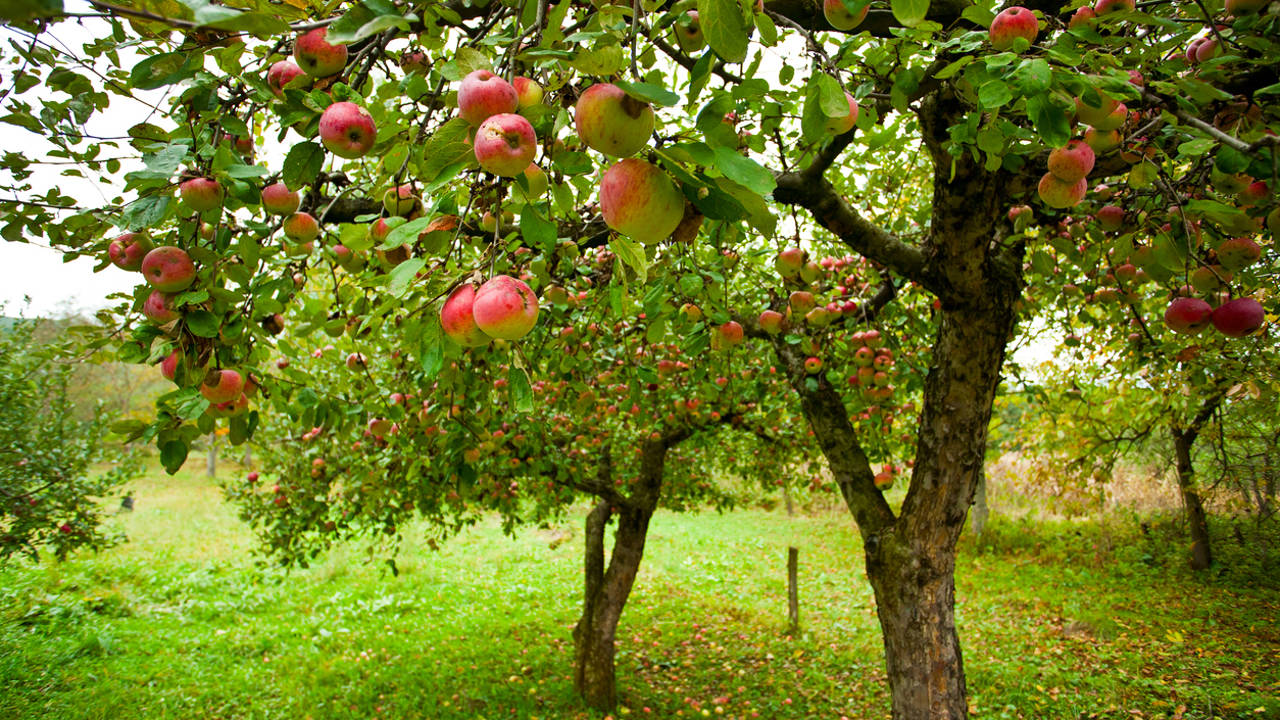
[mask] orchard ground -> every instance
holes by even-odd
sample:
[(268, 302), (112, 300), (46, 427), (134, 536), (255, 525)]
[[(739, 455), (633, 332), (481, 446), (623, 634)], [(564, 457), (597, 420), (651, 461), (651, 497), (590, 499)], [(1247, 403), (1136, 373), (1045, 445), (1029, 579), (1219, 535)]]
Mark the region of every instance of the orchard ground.
[[(0, 572), (0, 718), (589, 718), (573, 692), (571, 626), (578, 615), (581, 590), (581, 512), (564, 520), (574, 537), (558, 543), (552, 531), (529, 529), (510, 540), (490, 521), (433, 551), (410, 537), (397, 561), (399, 576), (355, 546), (337, 549), (308, 570), (289, 572), (255, 565), (252, 534), (192, 464), (173, 479), (156, 470), (135, 485), (138, 509), (115, 520), (131, 541), (98, 556), (84, 555), (62, 565), (12, 566)], [(1184, 569), (1184, 541), (1173, 519), (1113, 516), (1087, 522), (1003, 520), (996, 514), (981, 545), (966, 537), (958, 561), (957, 604), (974, 716), (989, 718), (1280, 718), (1280, 575), (1256, 563), (1256, 549), (1232, 545), (1233, 530), (1215, 526), (1219, 566), (1198, 576)], [(883, 652), (858, 540), (843, 509), (787, 515), (780, 509), (657, 515), (637, 587), (619, 630), (620, 717), (882, 718), (889, 715)], [(786, 635), (785, 557), (788, 544), (800, 548), (801, 634)]]

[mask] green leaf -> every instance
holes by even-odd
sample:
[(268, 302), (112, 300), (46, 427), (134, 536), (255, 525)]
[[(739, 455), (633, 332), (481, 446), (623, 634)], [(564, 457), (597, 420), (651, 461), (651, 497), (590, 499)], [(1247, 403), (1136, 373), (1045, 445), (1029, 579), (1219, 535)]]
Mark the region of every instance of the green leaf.
[(425, 375), (429, 378), (434, 377), (443, 368), (444, 360), (444, 348), (442, 330), (437, 312), (429, 312), (420, 342), (420, 365)]
[(524, 368), (513, 365), (508, 372), (508, 391), (514, 409), (519, 412), (532, 412), (534, 407), (532, 390), (528, 374)]
[(680, 96), (676, 93), (654, 84), (642, 82), (634, 83), (618, 80), (612, 83), (617, 86), (636, 99), (667, 107), (675, 106), (680, 102)]
[(394, 228), (388, 235), (379, 249), (390, 249), (414, 242), (420, 234), (432, 221), (432, 217), (422, 217), (405, 223)]
[(712, 72), (715, 53), (709, 50), (700, 57), (690, 72), (690, 86), (688, 94), (690, 102), (694, 101), (698, 96), (708, 81)]
[(1236, 235), (1247, 235), (1257, 231), (1257, 227), (1253, 220), (1244, 212), (1231, 206), (1211, 200), (1193, 200), (1186, 205), (1186, 210), (1189, 214), (1202, 216), (1222, 228), (1227, 234)]
[(415, 257), (407, 260), (394, 267), (390, 273), (390, 280), (388, 284), (388, 291), (391, 296), (398, 298), (404, 295), (420, 270), (425, 266), (425, 258)]
[(930, 5), (929, 0), (891, 0), (891, 10), (895, 18), (903, 25), (910, 28), (916, 27), (925, 19)]
[(220, 325), (216, 316), (206, 310), (201, 309), (190, 312), (185, 315), (185, 322), (188, 329), (198, 337), (213, 338), (218, 336)]
[(742, 62), (746, 57), (748, 46), (748, 38), (746, 25), (740, 5), (732, 0), (698, 0), (697, 8), (702, 29), (707, 42), (719, 57), (727, 62)]
[(574, 68), (585, 74), (596, 76), (608, 76), (618, 72), (626, 65), (626, 58), (623, 50), (619, 45), (613, 44), (580, 54), (570, 63)]
[(745, 186), (761, 196), (768, 195), (777, 185), (772, 173), (751, 159), (727, 147), (717, 146), (715, 151), (716, 166), (726, 177)]
[(324, 148), (315, 142), (305, 141), (292, 146), (284, 161), (282, 177), (284, 182), (289, 189), (296, 191), (310, 184), (315, 180), (323, 166), (325, 155)]
[(609, 242), (610, 248), (621, 261), (632, 268), (641, 282), (645, 282), (647, 278), (647, 260), (643, 246), (625, 236), (615, 235)]
[(1049, 94), (1043, 94), (1027, 98), (1027, 108), (1028, 114), (1046, 145), (1056, 148), (1065, 146), (1070, 138), (1070, 111), (1053, 103)]
[(202, 67), (204, 56), (198, 52), (171, 52), (148, 57), (134, 66), (130, 78), (130, 85), (136, 88), (146, 90), (159, 88), (191, 77)]
[(986, 83), (979, 88), (978, 96), (980, 105), (984, 109), (992, 109), (999, 108), (1013, 99), (1013, 93), (1008, 83), (1002, 79), (995, 79)]
[(167, 473), (171, 475), (175, 474), (184, 464), (189, 452), (189, 448), (187, 444), (179, 440), (171, 440), (162, 444), (160, 448), (160, 456), (162, 464)]
[(812, 80), (817, 85), (819, 108), (825, 117), (832, 118), (842, 118), (850, 113), (850, 107), (844, 89), (836, 79), (824, 73), (818, 75)]
[(554, 247), (558, 237), (558, 231), (556, 225), (542, 217), (534, 205), (526, 205), (521, 212), (520, 223), (520, 230), (524, 237), (526, 244), (549, 251)]
[(776, 25), (768, 15), (764, 13), (755, 13), (755, 20), (756, 27), (760, 34), (762, 44), (767, 47), (771, 47), (777, 44), (779, 37)]
[(129, 204), (121, 214), (126, 228), (132, 231), (144, 230), (154, 227), (162, 222), (166, 215), (171, 203), (171, 198), (167, 196), (158, 196), (152, 195), (141, 197)]
[(331, 43), (339, 43), (350, 44), (394, 27), (407, 31), (411, 26), (411, 21), (417, 19), (416, 14), (402, 15), (389, 3), (367, 1), (353, 7), (329, 27), (326, 34), (326, 40)]

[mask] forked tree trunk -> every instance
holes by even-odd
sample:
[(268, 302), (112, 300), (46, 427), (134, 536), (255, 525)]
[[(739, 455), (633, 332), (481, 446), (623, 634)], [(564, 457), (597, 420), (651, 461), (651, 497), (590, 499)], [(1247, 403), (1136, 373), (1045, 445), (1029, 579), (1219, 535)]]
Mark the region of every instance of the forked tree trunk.
[(1172, 431), (1175, 449), (1177, 480), (1185, 511), (1191, 543), (1189, 563), (1192, 570), (1207, 570), (1213, 562), (1207, 524), (1207, 518), (1202, 499), (1197, 490), (1191, 452), (1197, 433), (1190, 431), (1180, 431), (1175, 427)]

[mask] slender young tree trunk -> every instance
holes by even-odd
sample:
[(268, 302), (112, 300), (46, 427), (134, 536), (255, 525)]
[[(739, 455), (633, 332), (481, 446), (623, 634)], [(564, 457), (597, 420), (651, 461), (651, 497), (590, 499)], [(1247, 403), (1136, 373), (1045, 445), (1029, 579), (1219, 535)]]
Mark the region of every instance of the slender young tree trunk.
[(989, 514), (989, 509), (987, 499), (987, 486), (988, 478), (985, 468), (980, 473), (973, 506), (970, 517), (970, 524), (974, 535), (978, 540), (982, 538)]
[(1172, 432), (1175, 450), (1177, 479), (1185, 510), (1189, 533), (1191, 538), (1190, 567), (1195, 570), (1204, 570), (1209, 568), (1212, 562), (1212, 557), (1207, 524), (1207, 519), (1202, 500), (1196, 488), (1191, 452), (1197, 433), (1191, 430), (1183, 431), (1173, 428)]
[(217, 443), (211, 436), (209, 443), (207, 458), (206, 469), (207, 476), (212, 479), (216, 479), (217, 465)]

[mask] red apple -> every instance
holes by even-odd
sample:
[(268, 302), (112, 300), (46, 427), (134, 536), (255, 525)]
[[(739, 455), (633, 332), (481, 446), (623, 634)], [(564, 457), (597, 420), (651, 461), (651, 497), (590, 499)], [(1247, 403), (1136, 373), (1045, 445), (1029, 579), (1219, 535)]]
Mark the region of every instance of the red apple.
[(163, 325), (177, 319), (181, 316), (173, 306), (172, 302), (173, 296), (158, 290), (153, 290), (144, 302), (142, 308), (142, 314), (153, 322)]
[(640, 159), (629, 158), (617, 162), (604, 173), (600, 186), (600, 207), (606, 224), (615, 231), (647, 245), (667, 239), (680, 223), (684, 215), (685, 198), (667, 174), (658, 167)]
[(1046, 173), (1042, 178), (1038, 186), (1038, 195), (1045, 204), (1055, 208), (1062, 209), (1073, 207), (1083, 199), (1087, 191), (1087, 180), (1082, 178), (1073, 183), (1062, 182), (1051, 173)]
[(793, 291), (789, 297), (789, 304), (793, 313), (797, 315), (802, 315), (813, 309), (816, 305), (816, 301), (812, 293), (807, 291)]
[(523, 173), (532, 162), (537, 148), (537, 140), (531, 124), (522, 116), (512, 113), (504, 113), (491, 116), (483, 121), (477, 131), (473, 145), (476, 159), (484, 170), (503, 177), (514, 177)]
[(1121, 106), (1120, 102), (1103, 94), (1099, 93), (1100, 105), (1094, 105), (1087, 102), (1081, 97), (1075, 98), (1076, 116), (1081, 123), (1095, 127), (1099, 127), (1100, 123), (1106, 123), (1108, 118)]
[(704, 48), (706, 43), (700, 23), (699, 15), (696, 10), (688, 10), (681, 19), (677, 21), (674, 28), (676, 41), (681, 50), (691, 55), (700, 51)]
[(717, 327), (712, 334), (712, 345), (713, 349), (726, 349), (733, 347), (742, 343), (744, 338), (744, 331), (741, 325), (735, 321), (729, 321)]
[(775, 269), (783, 279), (793, 279), (798, 277), (805, 264), (805, 252), (800, 248), (793, 247), (782, 250), (777, 256), (774, 263)]
[(1114, 12), (1127, 11), (1133, 11), (1136, 7), (1136, 0), (1097, 0), (1094, 6), (1094, 11), (1099, 16)]
[(319, 134), (323, 144), (331, 152), (341, 158), (352, 159), (361, 157), (368, 153), (376, 141), (376, 127), (370, 113), (362, 107), (350, 102), (339, 102), (331, 105), (322, 113), (319, 123)]
[(414, 194), (413, 188), (409, 185), (400, 185), (386, 190), (383, 199), (383, 205), (389, 215), (394, 216), (409, 216), (421, 208), (421, 199)]
[(811, 375), (819, 373), (822, 369), (823, 365), (823, 361), (819, 358), (815, 357), (808, 357), (804, 362), (804, 368), (806, 373)]
[(869, 2), (856, 14), (852, 13), (845, 4), (843, 0), (823, 0), (823, 14), (829, 25), (836, 30), (847, 31), (855, 28), (863, 22), (869, 10)]
[(174, 350), (161, 362), (160, 367), (162, 376), (171, 381), (175, 380), (178, 366), (182, 359), (182, 354), (180, 350)]
[(297, 243), (309, 243), (319, 236), (319, 228), (318, 223), (314, 217), (308, 213), (298, 212), (288, 217), (282, 224), (282, 229), (286, 237)]
[(129, 271), (138, 271), (141, 267), (143, 258), (154, 247), (147, 237), (140, 233), (129, 232), (121, 235), (112, 240), (108, 247), (108, 255), (111, 262), (119, 268)]
[(1164, 318), (1166, 325), (1175, 332), (1185, 334), (1195, 334), (1201, 331), (1210, 323), (1212, 310), (1208, 303), (1198, 298), (1180, 297), (1174, 299), (1165, 311)]
[(1093, 168), (1095, 161), (1095, 154), (1091, 147), (1082, 140), (1076, 139), (1071, 141), (1064, 147), (1055, 149), (1050, 152), (1048, 159), (1048, 170), (1059, 180), (1065, 183), (1075, 183), (1086, 177)]
[(850, 93), (844, 92), (849, 106), (849, 114), (836, 118), (828, 117), (824, 124), (824, 132), (829, 135), (833, 136), (843, 134), (853, 129), (859, 113), (859, 107), (856, 101)]
[(163, 246), (150, 250), (142, 261), (141, 270), (148, 283), (156, 290), (172, 293), (183, 290), (191, 286), (196, 276), (196, 269), (188, 254), (180, 248), (169, 246)]
[(326, 41), (327, 29), (321, 26), (302, 34), (295, 41), (293, 56), (301, 69), (307, 74), (313, 77), (327, 77), (341, 72), (347, 63), (348, 49), (344, 44), (332, 45)]
[(517, 90), (507, 81), (487, 70), (480, 69), (469, 73), (461, 82), (457, 95), (459, 115), (473, 126), (478, 126), (488, 118), (495, 115), (515, 113), (519, 106), (519, 96)]
[(268, 86), (276, 96), (280, 96), (285, 86), (294, 79), (305, 74), (303, 70), (296, 64), (287, 60), (282, 60), (273, 64), (268, 71), (267, 80)]
[(993, 48), (1000, 51), (1005, 51), (1014, 48), (1016, 39), (1025, 39), (1028, 46), (1033, 43), (1038, 33), (1038, 22), (1033, 12), (1022, 7), (1015, 6), (1005, 9), (996, 16), (989, 27), (989, 40)]
[(1097, 211), (1096, 218), (1100, 226), (1103, 230), (1112, 232), (1120, 230), (1124, 223), (1125, 215), (1124, 209), (1116, 205), (1106, 205)]
[(283, 182), (278, 182), (263, 188), (261, 195), (261, 201), (264, 209), (269, 213), (279, 215), (287, 215), (297, 211), (300, 206), (300, 196), (298, 192), (289, 190)]
[(473, 315), (473, 305), (476, 293), (474, 286), (469, 283), (464, 283), (453, 292), (445, 301), (440, 312), (441, 325), (446, 336), (463, 347), (475, 347), (488, 344), (491, 338), (478, 328)]
[(1225, 5), (1225, 9), (1230, 15), (1237, 16), (1256, 13), (1267, 7), (1270, 3), (1270, 0), (1226, 0)]
[(782, 314), (772, 310), (765, 310), (760, 315), (758, 319), (758, 323), (761, 329), (772, 335), (778, 335), (782, 330), (784, 317)]
[(1252, 298), (1247, 298), (1234, 299), (1224, 303), (1212, 312), (1212, 323), (1216, 329), (1224, 335), (1235, 338), (1243, 337), (1251, 334), (1258, 330), (1264, 324), (1266, 319), (1264, 310), (1260, 303)]
[(520, 280), (504, 275), (498, 275), (488, 281), (476, 291), (472, 305), (472, 314), (476, 326), (489, 337), (516, 341), (528, 334), (536, 324), (539, 310), (537, 299), (529, 286)]
[(603, 83), (590, 86), (580, 97), (575, 107), (575, 125), (578, 136), (587, 146), (612, 157), (627, 157), (633, 155), (646, 146), (654, 128), (654, 112), (648, 104), (631, 97), (615, 85)]
[(190, 209), (196, 212), (207, 212), (221, 207), (223, 195), (221, 185), (215, 180), (208, 178), (192, 178), (180, 184), (179, 193), (182, 200)]
[(1088, 127), (1084, 134), (1084, 142), (1097, 154), (1103, 154), (1111, 151), (1120, 146), (1122, 140), (1122, 136), (1118, 130), (1102, 131), (1092, 127)]
[(1097, 13), (1090, 7), (1086, 6), (1077, 9), (1073, 14), (1068, 23), (1068, 30), (1092, 27), (1096, 24)]
[(223, 369), (210, 371), (203, 380), (200, 389), (201, 394), (213, 404), (223, 403), (235, 400), (242, 395), (244, 388), (244, 380), (241, 374), (234, 370)]
[(1260, 259), (1262, 252), (1260, 246), (1250, 238), (1241, 237), (1229, 239), (1220, 244), (1216, 250), (1219, 261), (1224, 268), (1231, 271), (1241, 270), (1255, 263)]
[(544, 93), (543, 88), (535, 81), (527, 77), (518, 76), (513, 79), (512, 85), (517, 95), (517, 109), (522, 110), (542, 104)]

